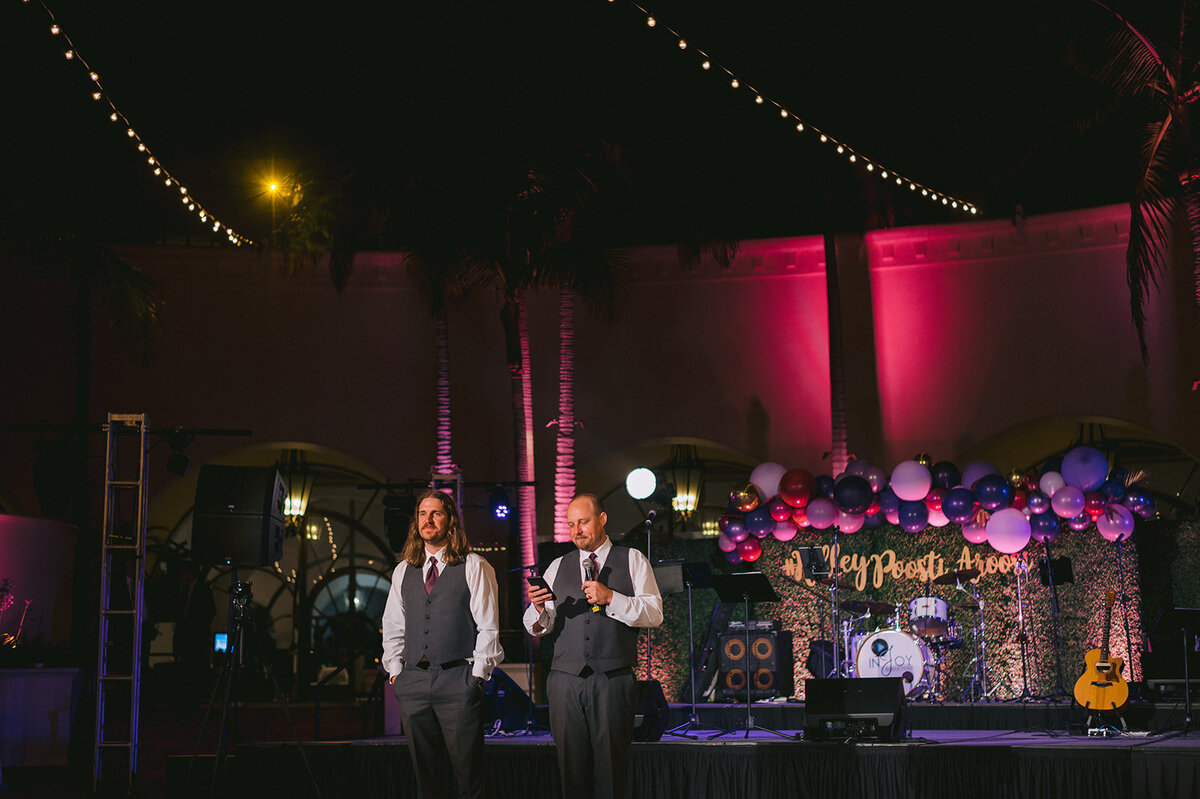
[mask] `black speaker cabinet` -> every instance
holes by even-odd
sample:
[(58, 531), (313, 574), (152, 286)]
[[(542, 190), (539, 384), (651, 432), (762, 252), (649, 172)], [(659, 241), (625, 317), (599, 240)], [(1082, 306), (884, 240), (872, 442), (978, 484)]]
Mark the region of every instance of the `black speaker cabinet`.
[(843, 739), (864, 739), (887, 741), (902, 737), (902, 712), (904, 704), (903, 678), (898, 677), (883, 678), (823, 679), (810, 679), (806, 681), (805, 709), (806, 713), (805, 737), (810, 740)]
[(230, 563), (237, 566), (268, 566), (280, 559), (285, 521), (283, 516), (286, 487), (276, 467), (244, 467), (205, 465), (201, 469), (198, 477), (192, 529), (192, 553), (197, 561), (208, 564)]
[(715, 693), (718, 699), (726, 701), (744, 701), (746, 696), (746, 681), (750, 680), (750, 695), (752, 700), (791, 696), (794, 691), (792, 644), (792, 633), (772, 630), (752, 630), (749, 637), (749, 654), (747, 658), (746, 635), (744, 631), (724, 633), (719, 638), (719, 667)]

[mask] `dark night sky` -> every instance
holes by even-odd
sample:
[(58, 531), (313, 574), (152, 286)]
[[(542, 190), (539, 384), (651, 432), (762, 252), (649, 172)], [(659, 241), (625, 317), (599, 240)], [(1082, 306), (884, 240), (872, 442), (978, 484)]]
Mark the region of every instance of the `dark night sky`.
[[(255, 237), (265, 235), (270, 217), (255, 198), (254, 170), (271, 160), (390, 176), (414, 162), (455, 175), (452, 186), (484, 185), (516, 163), (599, 142), (619, 146), (637, 189), (611, 203), (629, 242), (662, 241), (668, 204), (721, 219), (727, 231), (746, 237), (806, 234), (823, 229), (822, 209), (832, 208), (838, 228), (861, 223), (874, 199), (888, 199), (897, 224), (948, 223), (966, 218), (881, 185), (753, 102), (751, 94), (700, 68), (695, 52), (681, 52), (663, 26), (652, 30), (628, 0), (314, 4), (264, 0), (192, 4), (51, 0), (50, 8), (103, 81), (106, 90), (163, 162), (219, 217)], [(646, 8), (761, 92), (885, 166), (980, 205), (983, 218), (1010, 217), (1015, 202), (1032, 214), (1122, 201), (1130, 147), (1122, 125), (1111, 122), (1084, 134), (1066, 131), (1068, 123), (1107, 97), (1065, 68), (1061, 56), (1072, 15), (1096, 13), (1084, 3), (863, 3), (652, 1)], [(7, 213), (123, 241), (151, 241), (198, 229), (91, 99), (82, 68), (65, 60), (38, 3), (0, 2), (0, 77), (6, 166), (0, 200)]]

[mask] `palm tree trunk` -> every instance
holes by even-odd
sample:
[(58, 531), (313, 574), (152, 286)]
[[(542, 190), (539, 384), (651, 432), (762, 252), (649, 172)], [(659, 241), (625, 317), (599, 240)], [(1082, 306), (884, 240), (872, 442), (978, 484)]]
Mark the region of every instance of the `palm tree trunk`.
[(451, 447), (451, 414), (448, 343), (448, 322), (444, 307), (435, 313), (436, 378), (436, 445), (435, 470), (439, 473), (449, 473), (459, 471), (452, 458)]
[[(536, 494), (532, 484), (535, 479), (530, 356), (528, 330), (522, 292), (518, 291), (505, 299), (502, 314), (507, 346), (513, 414), (516, 470), (518, 482), (525, 484), (518, 486), (519, 564), (537, 563)], [(527, 602), (528, 586), (524, 584), (523, 590)]]
[(557, 422), (555, 487), (554, 541), (559, 542), (571, 541), (566, 519), (568, 506), (576, 492), (576, 484), (574, 463), (575, 453), (574, 371), (574, 323), (575, 301), (574, 291), (563, 287), (560, 291), (560, 344), (559, 407)]
[(825, 250), (828, 327), (829, 345), (831, 402), (832, 474), (836, 476), (842, 473), (848, 464), (848, 432), (846, 402), (845, 373), (843, 350), (841, 304), (835, 233), (827, 232), (824, 237)]

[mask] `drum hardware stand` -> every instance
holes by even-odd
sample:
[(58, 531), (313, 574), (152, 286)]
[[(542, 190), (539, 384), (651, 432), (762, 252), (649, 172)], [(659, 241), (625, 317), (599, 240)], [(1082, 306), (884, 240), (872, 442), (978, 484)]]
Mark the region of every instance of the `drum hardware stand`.
[[(697, 740), (700, 736), (687, 734), (694, 729), (713, 729), (703, 725), (698, 717), (696, 693), (696, 667), (693, 610), (693, 587), (708, 587), (711, 583), (710, 573), (705, 564), (686, 564), (682, 566), (683, 577), (687, 593), (689, 632), (689, 663), (691, 700), (690, 711), (687, 722), (665, 731), (663, 734)], [(750, 652), (747, 647), (746, 658), (749, 663)]]
[(1023, 690), (1017, 698), (1022, 701), (1035, 699), (1029, 687), (1029, 675), (1028, 638), (1025, 627), (1024, 612), (1025, 605), (1022, 588), (1023, 583), (1028, 577), (1029, 563), (1023, 556), (1018, 556), (1014, 573), (1017, 591), (1018, 631), (1017, 639), (1020, 645)]
[(765, 575), (759, 572), (737, 572), (720, 576), (715, 573), (712, 578), (713, 587), (723, 602), (735, 602), (740, 599), (745, 610), (746, 703), (745, 701), (746, 719), (733, 727), (710, 736), (706, 740), (710, 740), (744, 730), (744, 738), (748, 739), (752, 730), (770, 733), (780, 737), (794, 740), (796, 736), (757, 725), (751, 712), (751, 692), (752, 678), (750, 667), (751, 652), (750, 643), (751, 628), (750, 619), (750, 601), (761, 602), (777, 602), (781, 599), (770, 584)]
[(986, 621), (986, 601), (978, 597), (978, 591), (970, 592), (959, 583), (956, 588), (968, 594), (976, 604), (977, 617), (973, 632), (974, 636), (974, 657), (972, 661), (974, 673), (962, 695), (960, 701), (966, 702), (970, 696), (971, 701), (989, 701), (1000, 685), (989, 680), (991, 669), (987, 662)]
[[(183, 795), (188, 795), (188, 787), (204, 736), (204, 731), (218, 694), (222, 693), (219, 737), (210, 786), (209, 798), (216, 796), (218, 781), (227, 757), (229, 738), (229, 714), (234, 676), (244, 664), (246, 627), (250, 626), (252, 632), (257, 632), (253, 620), (244, 612), (252, 597), (252, 584), (238, 579), (236, 566), (232, 566), (230, 597), (230, 623), (225, 663), (214, 685), (184, 782)], [(290, 715), (285, 697), (279, 686), (269, 659), (264, 657), (263, 661), (275, 692), (275, 698), (279, 703), (293, 735), (294, 740), (308, 775), (314, 794), (320, 799), (321, 793), (306, 752)], [(233, 565), (227, 560), (225, 565)]]

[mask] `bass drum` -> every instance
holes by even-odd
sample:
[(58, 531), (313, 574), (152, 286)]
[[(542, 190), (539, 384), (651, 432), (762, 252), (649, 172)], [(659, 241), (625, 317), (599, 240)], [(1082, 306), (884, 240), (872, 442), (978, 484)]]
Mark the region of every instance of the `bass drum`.
[(901, 630), (881, 630), (865, 638), (857, 649), (854, 662), (856, 677), (901, 677), (906, 696), (910, 696), (926, 687), (926, 669), (932, 661), (928, 647), (920, 638)]

